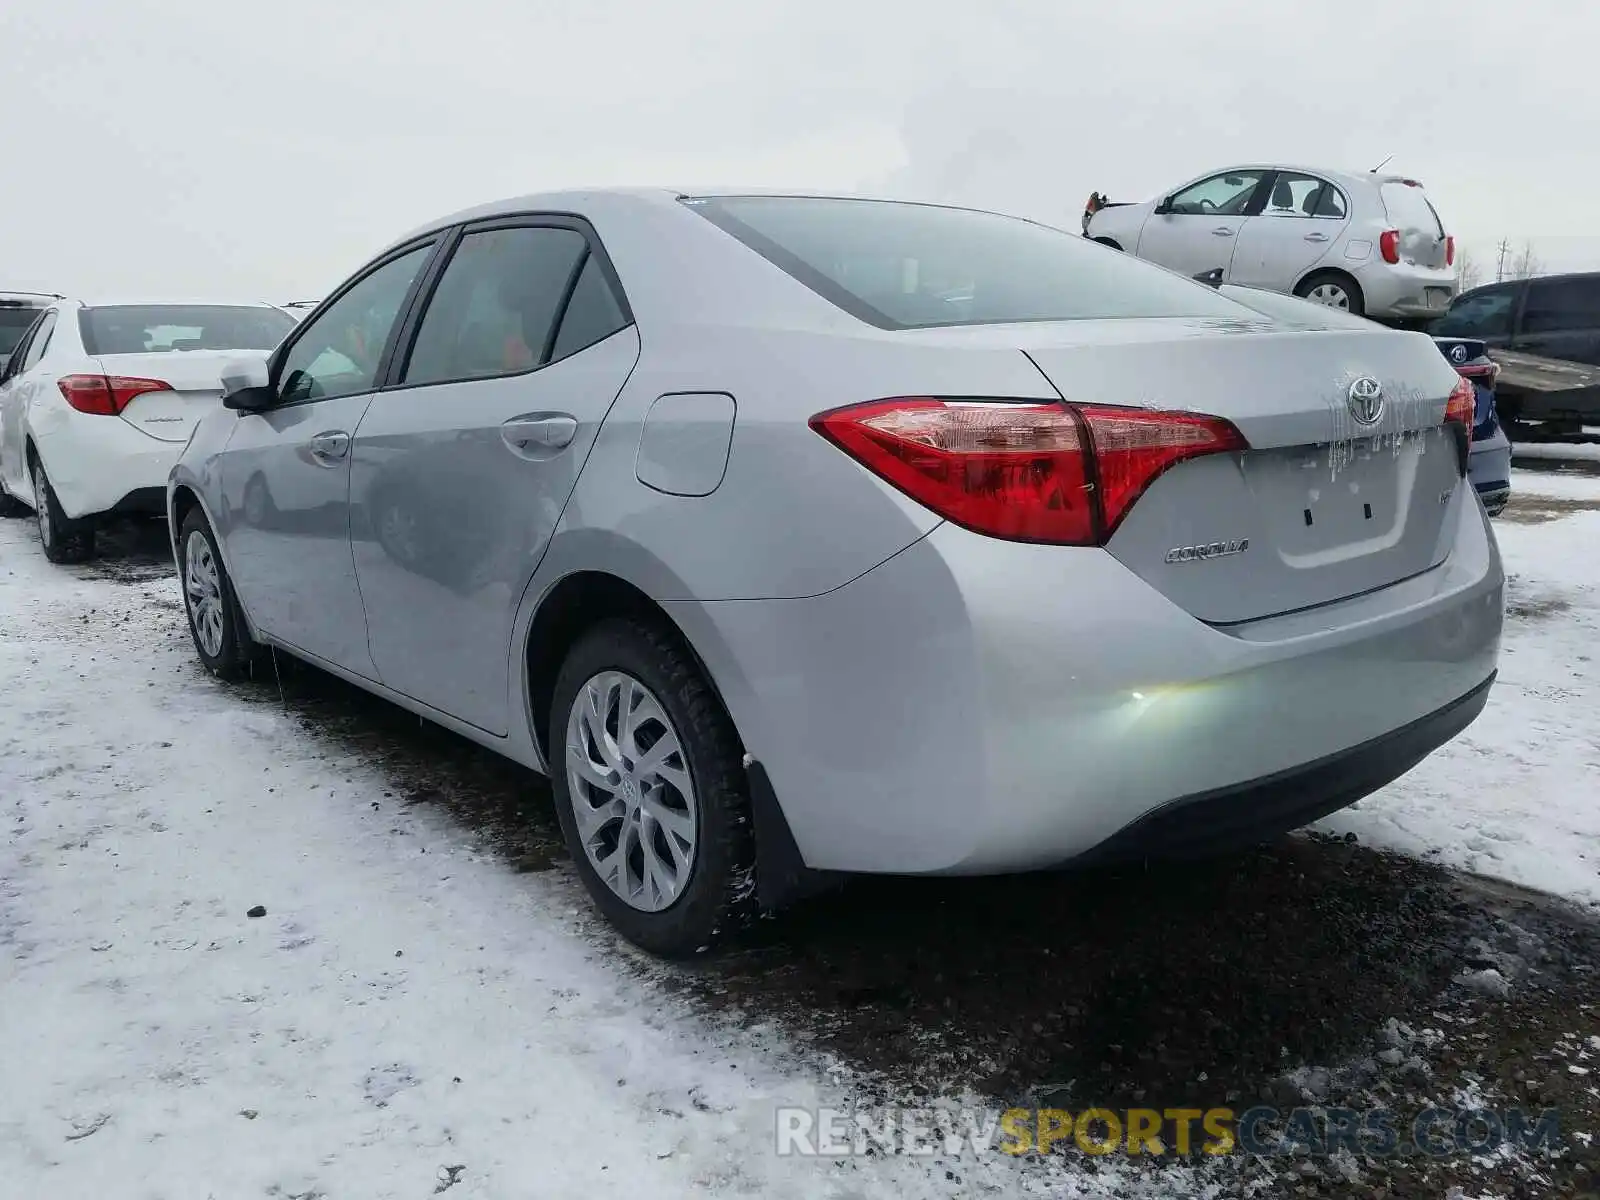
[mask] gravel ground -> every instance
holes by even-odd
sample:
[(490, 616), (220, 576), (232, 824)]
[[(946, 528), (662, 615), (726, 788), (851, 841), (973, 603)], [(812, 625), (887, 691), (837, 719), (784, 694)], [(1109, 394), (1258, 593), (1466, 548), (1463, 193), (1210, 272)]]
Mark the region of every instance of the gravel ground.
[[(1428, 1104), (1559, 1109), (1566, 1146), (1559, 1154), (1299, 1160), (1228, 1158), (1176, 1177), (1169, 1158), (1132, 1183), (1162, 1195), (1205, 1181), (1213, 1195), (1398, 1197), (1594, 1195), (1600, 1170), (1600, 983), (1600, 924), (1558, 901), (1333, 838), (1300, 838), (1220, 861), (1173, 867), (961, 881), (860, 880), (759, 925), (732, 948), (689, 969), (618, 957), (658, 985), (697, 1000), (712, 1018), (736, 1028), (773, 1029), (855, 1080), (862, 1104), (910, 1103), (935, 1095), (969, 1094), (999, 1105), (1232, 1108), (1313, 1105), (1392, 1109), (1403, 1124)], [(385, 799), (442, 811), (517, 871), (565, 870), (565, 855), (543, 784), (501, 759), (317, 671), (285, 662), (280, 675), (242, 688), (253, 703), (283, 707), (342, 754), (357, 750), (395, 782)], [(168, 576), (159, 536), (147, 530), (90, 569), (99, 576), (136, 585)], [(1129, 1187), (1128, 1163), (1087, 1157), (1057, 1154), (1058, 1170), (1107, 1170), (1107, 1185)], [(1046, 1182), (1053, 1164), (1034, 1164)], [(952, 1180), (968, 1165), (950, 1161)]]

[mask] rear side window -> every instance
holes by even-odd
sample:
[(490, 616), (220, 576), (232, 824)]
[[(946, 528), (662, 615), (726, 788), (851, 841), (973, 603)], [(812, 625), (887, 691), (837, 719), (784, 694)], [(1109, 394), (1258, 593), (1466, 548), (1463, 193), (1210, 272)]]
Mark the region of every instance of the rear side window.
[(591, 253), (587, 257), (562, 317), (551, 355), (552, 361), (564, 358), (600, 341), (623, 328), (629, 323), (598, 258)]
[(39, 308), (0, 304), (0, 355), (10, 355), (20, 343), (23, 336), (38, 318), (41, 310)]
[(1534, 281), (1530, 284), (1523, 322), (1524, 333), (1535, 333), (1600, 328), (1600, 275)]
[(588, 252), (585, 236), (571, 228), (540, 226), (522, 226), (469, 233), (462, 238), (439, 281), (421, 321), (402, 382), (415, 385), (489, 378), (528, 371), (546, 362), (557, 315)]
[(140, 354), (185, 351), (273, 350), (297, 324), (280, 310), (258, 306), (198, 305), (116, 305), (79, 309), (79, 322), (85, 349), (91, 355)]
[(1080, 237), (1020, 219), (976, 211), (901, 202), (802, 197), (757, 196), (688, 199), (686, 204), (802, 283), (851, 314), (883, 329), (902, 329), (992, 323), (1140, 317), (1210, 317), (1249, 319), (1256, 315), (1206, 287)]
[(1421, 187), (1392, 181), (1382, 184), (1381, 197), (1390, 221), (1401, 231), (1419, 231), (1433, 238), (1443, 238), (1444, 227), (1437, 213)]
[(1446, 314), (1430, 329), (1430, 333), (1441, 336), (1460, 337), (1491, 337), (1510, 336), (1518, 285), (1513, 284), (1502, 287), (1490, 288), (1459, 296)]

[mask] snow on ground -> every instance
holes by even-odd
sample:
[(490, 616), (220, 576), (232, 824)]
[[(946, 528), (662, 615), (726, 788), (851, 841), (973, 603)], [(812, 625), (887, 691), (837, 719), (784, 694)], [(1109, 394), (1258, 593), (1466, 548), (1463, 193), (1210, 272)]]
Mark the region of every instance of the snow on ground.
[[(1483, 713), (1467, 731), (1389, 787), (1321, 823), (1321, 829), (1356, 833), (1363, 841), (1600, 905), (1600, 675), (1595, 668), (1600, 646), (1600, 511), (1582, 511), (1530, 525), (1502, 519), (1494, 522), (1509, 579), (1507, 625), (1498, 680)], [(1512, 493), (1600, 501), (1600, 479), (1515, 471)]]
[[(717, 1033), (618, 963), (617, 942), (594, 928), (584, 897), (565, 872), (522, 876), (473, 851), (463, 830), (384, 798), (391, 782), (341, 747), (319, 744), (276, 706), (246, 699), (198, 671), (171, 581), (131, 586), (45, 563), (27, 521), (0, 522), (0, 817), (6, 828), (0, 864), (0, 1195), (144, 1200), (219, 1197), (426, 1197), (455, 1174), (449, 1200), (611, 1196), (833, 1196), (840, 1182), (829, 1163), (774, 1156), (774, 1105), (818, 1103), (819, 1087), (777, 1048)], [(850, 1169), (851, 1197), (949, 1194), (945, 1177), (907, 1159)]]

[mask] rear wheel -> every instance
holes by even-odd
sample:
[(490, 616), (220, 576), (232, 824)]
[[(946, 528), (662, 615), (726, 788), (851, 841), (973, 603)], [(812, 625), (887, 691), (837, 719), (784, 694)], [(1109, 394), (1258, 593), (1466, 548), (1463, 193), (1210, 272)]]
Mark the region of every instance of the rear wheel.
[(42, 462), (36, 461), (33, 465), (33, 477), (35, 497), (35, 513), (41, 544), (48, 561), (59, 564), (66, 564), (83, 562), (93, 557), (95, 552), (95, 532), (92, 527), (70, 521), (62, 509), (48, 479)]
[(1350, 276), (1334, 271), (1317, 272), (1303, 280), (1295, 290), (1297, 296), (1333, 308), (1359, 315), (1364, 315), (1364, 299), (1359, 285)]
[(250, 635), (213, 534), (202, 511), (196, 506), (187, 514), (180, 529), (177, 564), (184, 595), (185, 609), (197, 654), (207, 671), (222, 679), (235, 679), (246, 675), (259, 650)]
[(754, 844), (742, 747), (731, 722), (692, 656), (669, 630), (650, 623), (621, 618), (603, 622), (578, 639), (562, 667), (555, 685), (548, 738), (551, 779), (562, 829), (577, 870), (598, 907), (626, 938), (647, 951), (667, 957), (685, 957), (704, 949), (754, 912)]

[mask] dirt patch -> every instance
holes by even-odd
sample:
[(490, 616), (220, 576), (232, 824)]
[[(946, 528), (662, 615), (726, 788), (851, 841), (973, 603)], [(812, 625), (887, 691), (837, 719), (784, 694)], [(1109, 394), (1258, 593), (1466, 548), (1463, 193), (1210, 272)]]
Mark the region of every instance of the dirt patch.
[(1600, 499), (1563, 499), (1518, 493), (1513, 495), (1507, 506), (1495, 519), (1520, 524), (1535, 524), (1546, 523), (1583, 511), (1600, 511)]

